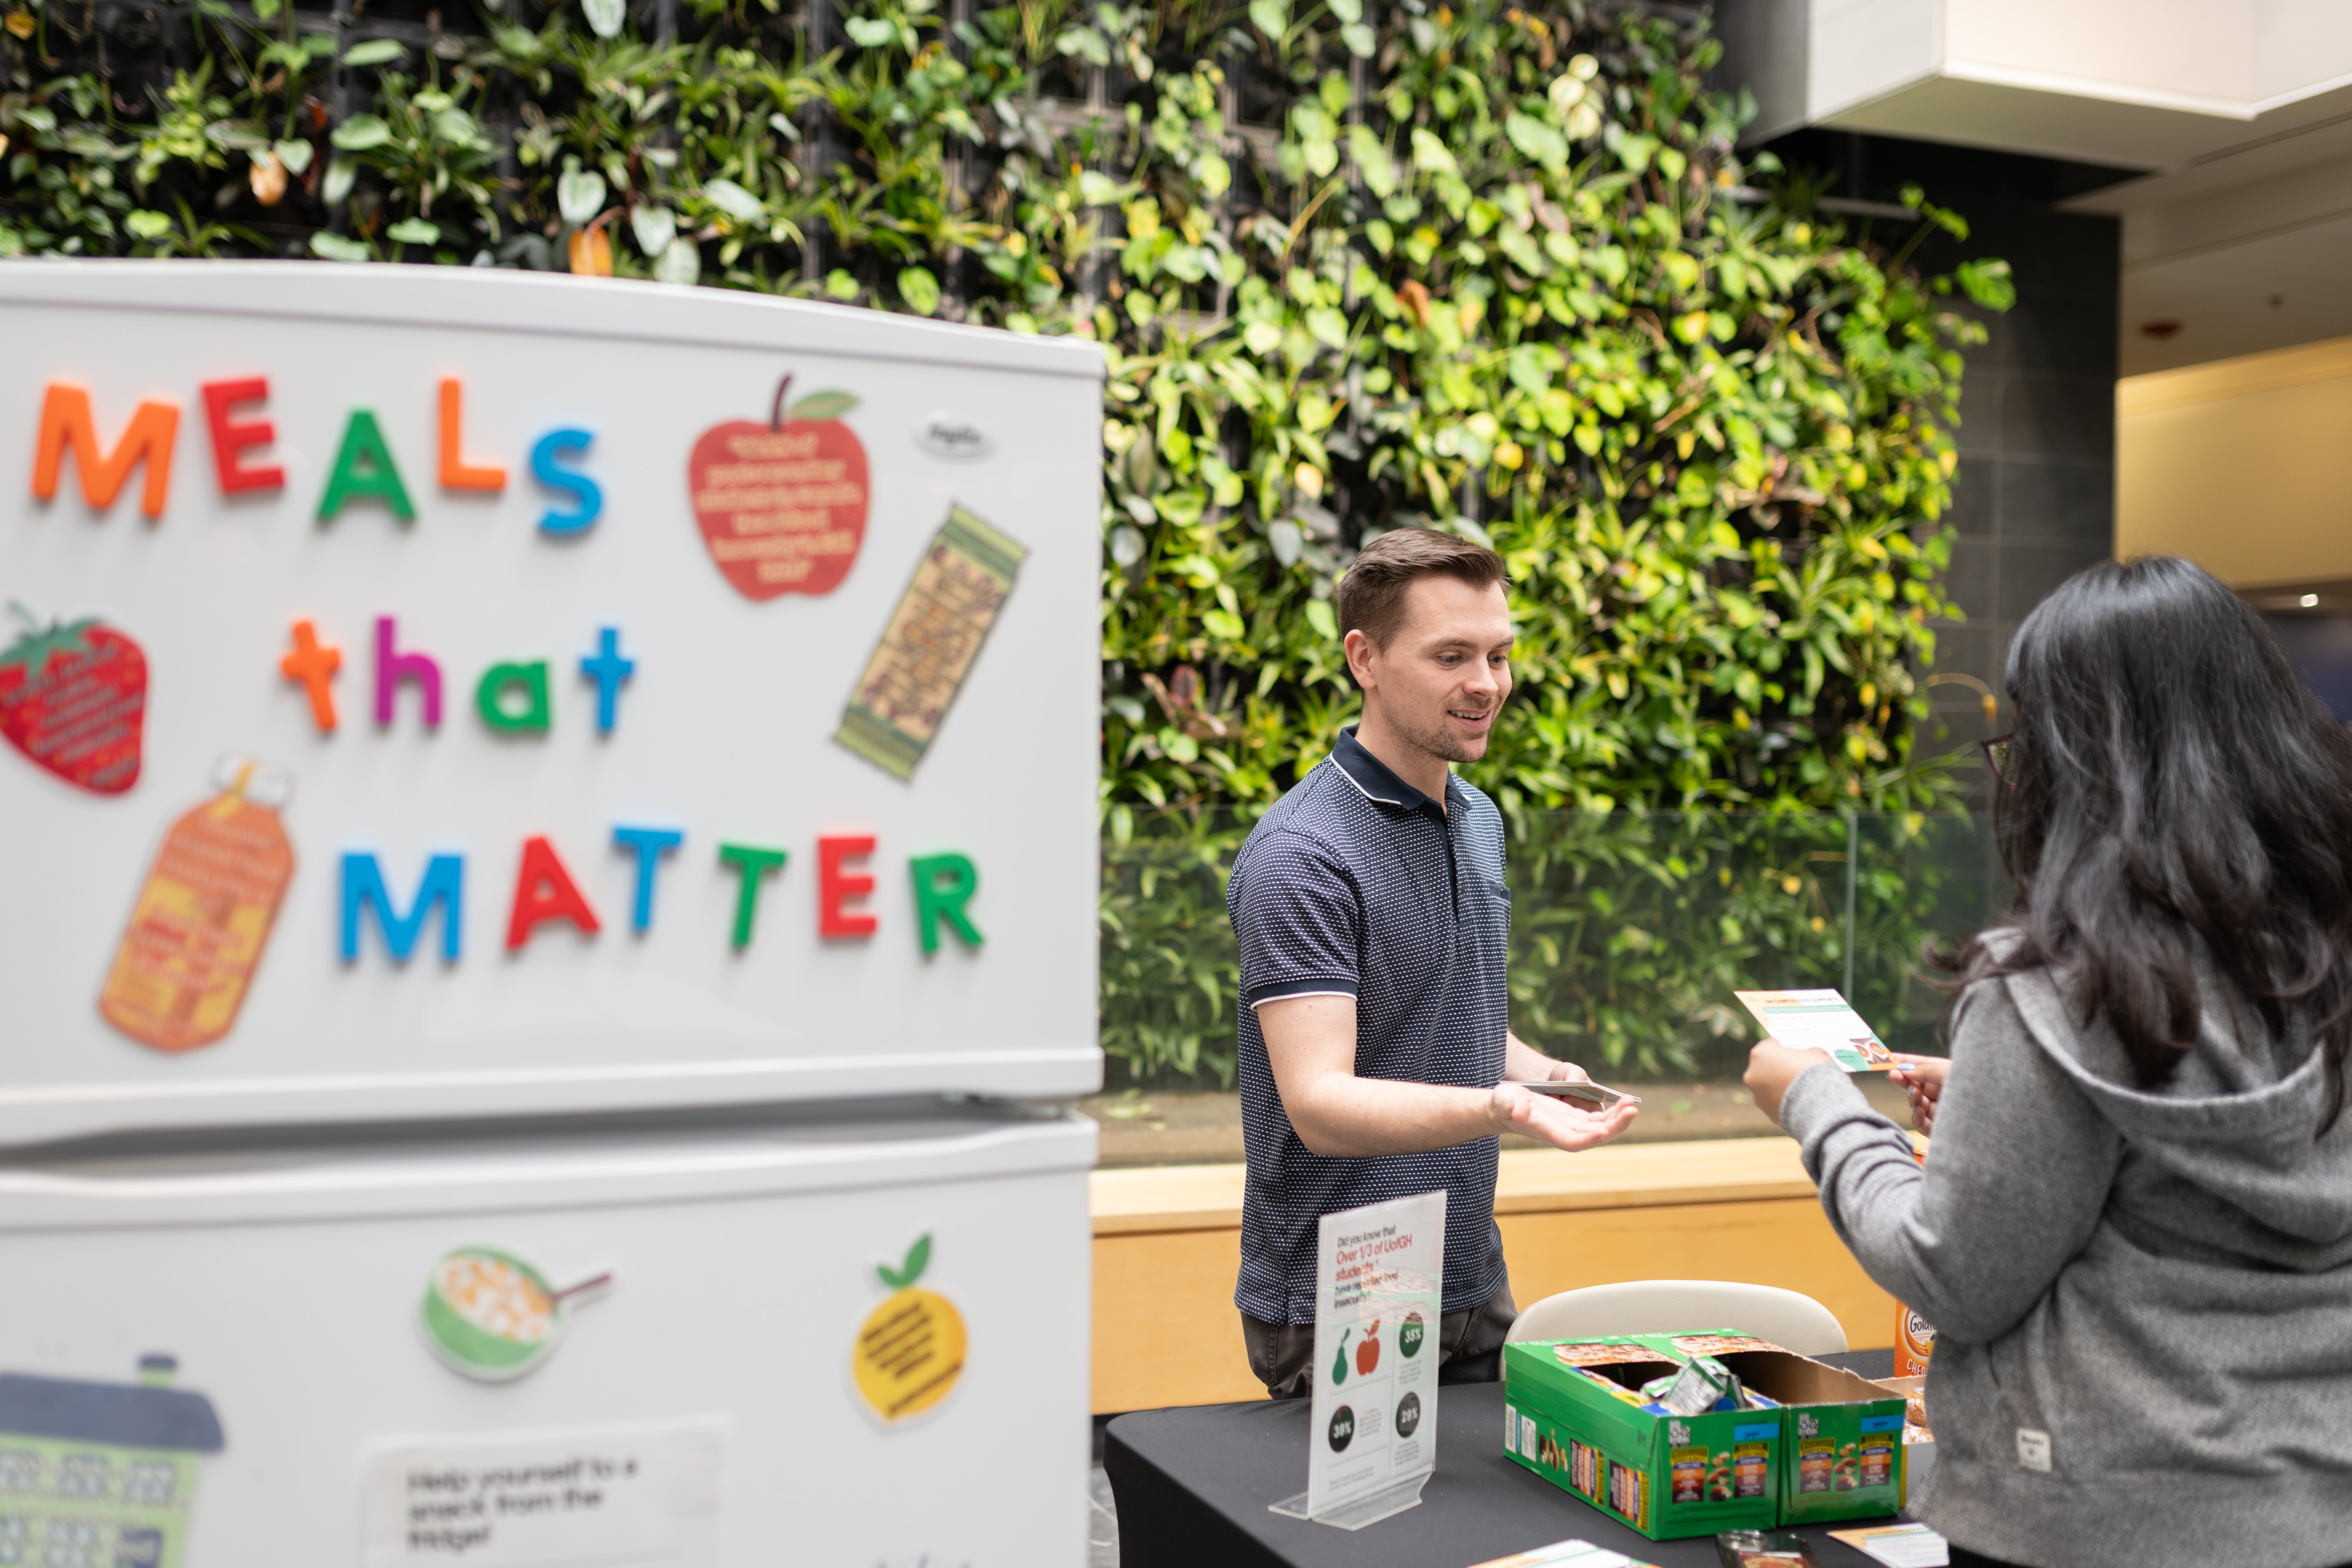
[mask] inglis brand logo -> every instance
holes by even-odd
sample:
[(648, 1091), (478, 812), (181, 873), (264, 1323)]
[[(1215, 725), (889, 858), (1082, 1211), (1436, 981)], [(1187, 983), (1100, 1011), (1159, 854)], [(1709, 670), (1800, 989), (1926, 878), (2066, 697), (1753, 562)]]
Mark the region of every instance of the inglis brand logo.
[(992, 444), (984, 430), (972, 421), (953, 413), (940, 411), (929, 415), (918, 429), (915, 437), (920, 445), (938, 455), (952, 459), (969, 459), (984, 455), (991, 451)]
[(1809, 1414), (1800, 1413), (1798, 1416), (1798, 1433), (1801, 1437), (1811, 1437), (1819, 1435), (1819, 1422), (1817, 1417)]

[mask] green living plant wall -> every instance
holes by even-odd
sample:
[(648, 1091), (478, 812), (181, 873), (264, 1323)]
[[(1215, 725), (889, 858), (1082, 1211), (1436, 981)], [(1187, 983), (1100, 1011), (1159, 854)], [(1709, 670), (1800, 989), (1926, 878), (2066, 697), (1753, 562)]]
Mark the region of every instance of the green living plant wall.
[(1382, 529), (1436, 526), (1489, 541), (1512, 566), (1518, 689), (1487, 761), (1465, 770), (1509, 812), (1519, 844), (1521, 1019), (1548, 1044), (1613, 1065), (1680, 1066), (1726, 1025), (1719, 983), (1742, 964), (1834, 966), (1843, 931), (1817, 909), (1820, 848), (1783, 821), (1752, 843), (1727, 810), (1781, 820), (1934, 811), (1953, 789), (1914, 756), (1948, 551), (1961, 348), (1982, 331), (1958, 306), (2005, 307), (2007, 266), (1983, 259), (1923, 277), (1913, 247), (1966, 224), (1911, 192), (1915, 221), (1849, 225), (1818, 210), (1806, 182), (1734, 150), (1741, 106), (1701, 86), (1717, 50), (1703, 19), (1631, 5), (1181, 0), (1129, 6), (1043, 0), (944, 15), (934, 0), (581, 0), (310, 8), (282, 0), (158, 0), (145, 6), (0, 1), (0, 255), (279, 256), (538, 267), (793, 293), (1104, 341), (1111, 361), (1105, 423), (1103, 1043), (1130, 1078), (1230, 1080), (1234, 973), (1222, 873), (1250, 821), (1321, 756), (1353, 708), (1329, 598), (1355, 548)]

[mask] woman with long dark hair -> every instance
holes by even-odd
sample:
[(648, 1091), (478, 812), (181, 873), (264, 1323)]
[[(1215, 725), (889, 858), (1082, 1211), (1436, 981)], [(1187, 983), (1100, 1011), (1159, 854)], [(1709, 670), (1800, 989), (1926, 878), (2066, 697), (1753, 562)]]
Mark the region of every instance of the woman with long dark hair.
[(1953, 1542), (1952, 1563), (2058, 1568), (2179, 1568), (2228, 1562), (2303, 1568), (2352, 1563), (2352, 1117), (2345, 1114), (2347, 1048), (2352, 1041), (2352, 737), (2311, 695), (2260, 621), (2220, 582), (2187, 561), (2158, 557), (2085, 570), (2061, 587), (2019, 627), (2007, 664), (2014, 734), (1990, 747), (1996, 831), (2017, 895), (2006, 917), (1943, 962), (1955, 977), (1948, 1078), (1920, 1072), (1915, 1096), (1933, 1089), (1934, 1152), (1922, 1171), (1902, 1134), (1817, 1053), (1760, 1042), (1747, 1077), (1759, 1104), (1800, 1139), (1831, 1221), (1871, 1276), (1938, 1328), (1927, 1395), (1937, 1459), (1923, 1516)]

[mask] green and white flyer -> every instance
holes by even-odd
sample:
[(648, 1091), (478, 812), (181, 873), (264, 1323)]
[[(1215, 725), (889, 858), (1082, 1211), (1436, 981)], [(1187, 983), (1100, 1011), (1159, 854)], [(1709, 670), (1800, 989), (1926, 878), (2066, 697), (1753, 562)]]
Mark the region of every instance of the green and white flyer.
[(1442, 1190), (1324, 1216), (1318, 1224), (1318, 1281), (1307, 1492), (1275, 1509), (1353, 1531), (1413, 1506), (1434, 1467), (1446, 1194)]

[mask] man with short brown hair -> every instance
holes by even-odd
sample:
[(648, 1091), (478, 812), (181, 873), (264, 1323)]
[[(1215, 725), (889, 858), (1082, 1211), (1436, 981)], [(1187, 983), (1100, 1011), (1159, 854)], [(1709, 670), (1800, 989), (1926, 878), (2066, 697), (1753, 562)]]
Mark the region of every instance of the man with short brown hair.
[(1510, 684), (1512, 629), (1501, 558), (1469, 540), (1425, 529), (1400, 529), (1365, 546), (1335, 596), (1349, 672), (1364, 695), (1361, 720), (1259, 823), (1235, 859), (1227, 902), (1242, 951), (1238, 1057), (1248, 1163), (1237, 1301), (1253, 1369), (1276, 1398), (1304, 1395), (1311, 1385), (1318, 1223), (1324, 1214), (1442, 1187), (1448, 1193), (1440, 1382), (1494, 1381), (1505, 1333), (1516, 1315), (1492, 1208), (1500, 1135), (1506, 1129), (1575, 1151), (1610, 1141), (1633, 1121), (1631, 1103), (1597, 1113), (1518, 1088), (1512, 1081), (1582, 1078), (1581, 1070), (1542, 1055), (1509, 1032), (1506, 983), (1509, 915), (1500, 815), (1486, 794), (1453, 776), (1449, 764), (1482, 758)]

